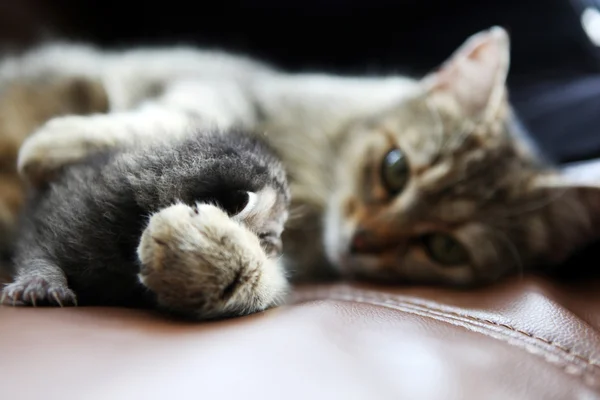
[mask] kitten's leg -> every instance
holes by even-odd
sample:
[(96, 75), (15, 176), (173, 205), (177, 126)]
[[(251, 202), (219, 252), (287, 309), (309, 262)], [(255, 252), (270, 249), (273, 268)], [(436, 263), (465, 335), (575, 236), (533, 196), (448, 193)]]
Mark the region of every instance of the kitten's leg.
[(66, 277), (61, 269), (49, 261), (42, 258), (38, 259), (31, 258), (17, 264), (17, 275), (13, 282), (5, 286), (0, 297), (0, 304), (33, 306), (44, 305), (52, 305), (63, 306), (76, 305), (76, 296), (68, 287)]
[(288, 286), (282, 267), (277, 259), (267, 257), (256, 235), (237, 222), (229, 218), (227, 214), (214, 206), (202, 204), (194, 208), (179, 203), (153, 215), (143, 235), (137, 252), (142, 265), (139, 278), (143, 285), (155, 293), (161, 308), (199, 319), (243, 315), (267, 309), (283, 302)]

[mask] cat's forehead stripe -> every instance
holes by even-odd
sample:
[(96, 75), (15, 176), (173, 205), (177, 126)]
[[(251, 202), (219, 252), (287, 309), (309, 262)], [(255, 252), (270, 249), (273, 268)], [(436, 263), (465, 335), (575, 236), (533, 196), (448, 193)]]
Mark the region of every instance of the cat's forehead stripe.
[(385, 138), (390, 148), (398, 147), (398, 141), (396, 135), (390, 130), (384, 127), (379, 130), (379, 131)]

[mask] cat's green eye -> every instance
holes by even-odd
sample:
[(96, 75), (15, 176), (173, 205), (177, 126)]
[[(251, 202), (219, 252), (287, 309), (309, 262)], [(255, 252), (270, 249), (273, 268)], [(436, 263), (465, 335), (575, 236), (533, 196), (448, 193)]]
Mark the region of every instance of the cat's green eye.
[(402, 191), (409, 180), (410, 174), (408, 163), (404, 154), (400, 149), (393, 149), (387, 153), (383, 160), (381, 173), (383, 183), (389, 193), (394, 195)]
[(450, 235), (439, 233), (435, 233), (423, 236), (423, 244), (427, 253), (431, 259), (440, 264), (447, 266), (454, 266), (468, 264), (469, 262), (469, 256), (467, 251), (462, 244), (461, 244)]

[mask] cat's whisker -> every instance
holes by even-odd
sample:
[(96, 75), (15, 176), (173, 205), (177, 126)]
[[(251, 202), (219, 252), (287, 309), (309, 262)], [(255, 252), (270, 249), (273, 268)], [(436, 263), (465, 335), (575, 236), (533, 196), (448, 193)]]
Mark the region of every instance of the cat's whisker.
[(446, 192), (452, 189), (459, 184), (467, 183), (472, 180), (481, 175), (486, 173), (487, 169), (482, 169), (474, 171), (470, 174), (464, 174), (453, 180), (446, 182), (439, 191), (441, 193)]
[(290, 208), (289, 212), (290, 216), (295, 217), (301, 216), (306, 214), (308, 211), (308, 206), (303, 204), (299, 205), (297, 205)]
[(489, 243), (490, 243), (491, 249), (494, 254), (494, 258), (495, 260), (499, 260), (501, 255), (497, 246), (492, 239)]
[(299, 206), (290, 209), (288, 216), (287, 224), (293, 223), (299, 220), (302, 220), (307, 214), (308, 216), (308, 211), (307, 207)]
[(507, 212), (499, 213), (499, 216), (506, 218), (512, 218), (536, 212), (543, 208), (548, 206), (557, 201), (561, 198), (568, 192), (568, 188), (564, 188), (560, 190), (553, 191), (550, 196), (537, 199), (533, 201), (525, 202), (525, 205), (521, 207), (513, 206), (507, 208)]
[[(520, 280), (524, 279), (525, 271), (525, 267), (522, 259), (519, 254), (517, 247), (509, 237), (504, 233), (499, 230), (495, 229), (491, 229), (490, 232), (496, 236), (499, 240), (503, 242), (505, 246), (510, 253), (515, 262), (516, 272), (519, 279)], [(494, 246), (494, 242), (492, 240), (492, 246)]]

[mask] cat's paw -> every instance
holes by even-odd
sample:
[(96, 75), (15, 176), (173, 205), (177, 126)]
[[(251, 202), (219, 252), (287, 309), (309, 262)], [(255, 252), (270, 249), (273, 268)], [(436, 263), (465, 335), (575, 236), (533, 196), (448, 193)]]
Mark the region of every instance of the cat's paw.
[(137, 253), (142, 264), (139, 281), (155, 293), (161, 306), (199, 318), (210, 318), (243, 315), (263, 310), (281, 303), (287, 290), (287, 282), (278, 261), (266, 256), (256, 235), (239, 223), (231, 219), (225, 212), (214, 206), (202, 204), (192, 208), (182, 204), (177, 204), (161, 211), (153, 216), (143, 234)]
[(63, 167), (80, 161), (99, 148), (105, 146), (107, 138), (102, 135), (102, 127), (94, 116), (65, 116), (50, 120), (24, 141), (20, 149), (17, 162), (19, 173), (28, 181), (36, 187), (46, 182), (51, 181)]
[(77, 305), (76, 295), (65, 285), (59, 282), (54, 281), (41, 276), (26, 276), (18, 279), (14, 282), (4, 287), (0, 300), (0, 304), (18, 306), (32, 306), (51, 305), (63, 307)]

